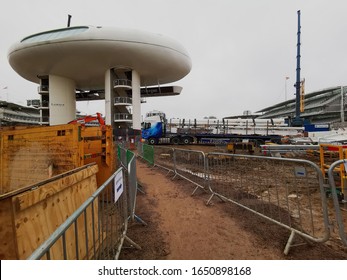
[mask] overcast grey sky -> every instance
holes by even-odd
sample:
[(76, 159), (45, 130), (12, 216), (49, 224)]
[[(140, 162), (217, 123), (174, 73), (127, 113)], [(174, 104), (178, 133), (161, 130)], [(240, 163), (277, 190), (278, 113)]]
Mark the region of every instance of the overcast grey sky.
[[(142, 113), (155, 109), (166, 112), (169, 117), (192, 118), (201, 118), (213, 115), (219, 118), (227, 116), (241, 114), (246, 110), (257, 111), (271, 105), (285, 100), (285, 76), (291, 77), (287, 82), (287, 99), (294, 98), (296, 62), (297, 10), (301, 10), (302, 41), (301, 52), (301, 76), (306, 79), (306, 93), (334, 86), (347, 85), (347, 1), (343, 0), (193, 0), (129, 0), (125, 1), (109, 0), (92, 1), (88, 0), (61, 0), (57, 1), (37, 0), (13, 0), (1, 2), (0, 79), (0, 98), (25, 105), (27, 99), (38, 98), (37, 85), (23, 79), (8, 64), (7, 54), (11, 45), (24, 37), (39, 32), (66, 27), (68, 14), (72, 15), (71, 25), (95, 25), (133, 28), (165, 35), (178, 41), (187, 49), (192, 60), (192, 70), (186, 77), (174, 84), (183, 87), (181, 96), (148, 98), (146, 104), (142, 105)], [(105, 112), (103, 103), (78, 104), (78, 109), (86, 113)]]

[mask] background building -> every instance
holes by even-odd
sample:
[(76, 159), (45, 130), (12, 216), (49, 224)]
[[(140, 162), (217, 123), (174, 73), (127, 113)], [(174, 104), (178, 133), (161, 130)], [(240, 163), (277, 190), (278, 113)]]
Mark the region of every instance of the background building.
[(7, 126), (26, 125), (24, 126), (33, 125), (38, 125), (40, 121), (40, 112), (37, 108), (29, 106), (28, 107), (13, 103), (5, 101), (0, 101), (0, 126)]
[[(302, 109), (301, 116), (305, 121), (305, 123), (318, 124), (337, 124), (344, 123), (346, 113), (346, 87), (342, 86), (333, 87), (310, 93), (303, 95), (302, 102)], [(295, 118), (295, 98), (267, 107), (256, 112), (258, 118), (264, 119), (269, 118), (286, 118), (289, 122)]]

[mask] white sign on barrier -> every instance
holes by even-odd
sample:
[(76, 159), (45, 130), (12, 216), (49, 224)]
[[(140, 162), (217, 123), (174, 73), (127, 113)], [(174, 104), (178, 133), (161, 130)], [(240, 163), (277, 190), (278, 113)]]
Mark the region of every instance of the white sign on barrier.
[(123, 176), (122, 172), (118, 172), (120, 173), (117, 173), (114, 179), (114, 188), (115, 198), (115, 202), (117, 202), (117, 201), (123, 192), (124, 188)]
[(298, 177), (306, 177), (306, 171), (305, 167), (298, 166), (294, 168), (295, 176)]

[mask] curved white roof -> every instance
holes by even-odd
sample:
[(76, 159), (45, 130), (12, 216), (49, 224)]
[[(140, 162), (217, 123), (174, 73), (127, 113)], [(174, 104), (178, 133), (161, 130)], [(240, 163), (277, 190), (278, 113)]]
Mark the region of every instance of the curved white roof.
[(135, 70), (141, 75), (141, 86), (148, 86), (168, 83), (176, 81), (187, 75), (191, 69), (191, 60), (186, 50), (177, 42), (162, 35), (137, 30), (109, 27), (77, 26), (43, 32), (29, 36), (14, 44), (10, 49), (8, 55), (9, 63), (16, 72), (27, 80), (37, 83), (39, 82), (38, 76), (51, 74), (69, 78), (75, 81), (77, 88), (96, 89), (104, 87), (105, 71), (111, 68), (122, 66)]

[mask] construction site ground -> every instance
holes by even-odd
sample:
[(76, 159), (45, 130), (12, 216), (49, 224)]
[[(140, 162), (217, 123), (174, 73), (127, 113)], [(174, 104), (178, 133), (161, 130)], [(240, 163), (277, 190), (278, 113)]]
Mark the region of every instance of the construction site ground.
[[(131, 222), (128, 229), (128, 236), (143, 248), (139, 250), (125, 244), (122, 250), (120, 258), (126, 260), (343, 260), (347, 259), (347, 248), (335, 240), (319, 243), (308, 244), (292, 247), (286, 256), (283, 251), (290, 235), (289, 231), (231, 203), (227, 203), (215, 198), (212, 205), (206, 207), (206, 202), (210, 195), (199, 190), (194, 196), (190, 195), (196, 186), (182, 179), (172, 179), (172, 173), (169, 177), (166, 170), (151, 167), (142, 160), (137, 159), (137, 171), (138, 181), (145, 194), (139, 192), (137, 197), (136, 214), (148, 224), (145, 226), (138, 222)], [(200, 147), (188, 146), (184, 148), (208, 151), (221, 151), (221, 147)], [(295, 237), (294, 243), (303, 243), (299, 237)]]

